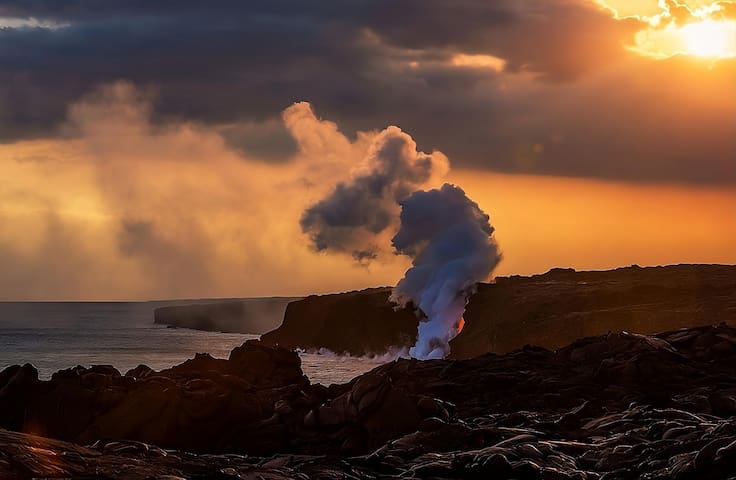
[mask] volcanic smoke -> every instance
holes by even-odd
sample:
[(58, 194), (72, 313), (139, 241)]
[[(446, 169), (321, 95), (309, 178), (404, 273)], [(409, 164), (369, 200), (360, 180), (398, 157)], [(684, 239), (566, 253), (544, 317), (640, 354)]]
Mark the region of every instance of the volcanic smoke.
[(396, 230), (399, 212), (399, 202), (416, 190), (439, 184), (439, 180), (449, 169), (449, 162), (441, 152), (426, 153), (418, 152), (416, 144), (412, 138), (397, 127), (391, 126), (381, 132), (374, 138), (362, 163), (355, 171), (350, 181), (338, 183), (332, 193), (305, 211), (300, 220), (302, 231), (308, 234), (316, 251), (331, 251), (351, 254), (356, 260), (365, 263), (375, 258), (385, 246), (381, 245), (381, 233)]
[(446, 183), (439, 189), (416, 192), (401, 202), (400, 228), (392, 241), (395, 251), (413, 258), (413, 265), (395, 287), (391, 299), (402, 306), (412, 302), (426, 318), (420, 319), (417, 342), (410, 350), (411, 357), (422, 359), (444, 358), (450, 353), (449, 341), (460, 332), (464, 323), (463, 314), (469, 297), (474, 291), (476, 284), (488, 278), (501, 259), (488, 215), (481, 210), (478, 204), (469, 199), (461, 188)]
[(457, 186), (447, 183), (436, 189), (421, 190), (438, 184), (450, 167), (447, 159), (440, 151), (429, 154), (417, 151), (413, 138), (392, 125), (376, 135), (361, 166), (353, 175), (350, 181), (338, 183), (331, 193), (304, 212), (300, 221), (303, 232), (307, 234), (316, 250), (346, 253), (364, 264), (376, 258), (388, 242), (387, 232), (396, 232), (391, 241), (395, 253), (412, 258), (412, 266), (392, 291), (391, 300), (399, 306), (415, 305), (420, 319), (416, 344), (410, 349), (410, 356), (420, 359), (444, 358), (450, 352), (449, 341), (462, 330), (464, 309), (478, 282), (488, 279), (501, 258), (488, 215)]

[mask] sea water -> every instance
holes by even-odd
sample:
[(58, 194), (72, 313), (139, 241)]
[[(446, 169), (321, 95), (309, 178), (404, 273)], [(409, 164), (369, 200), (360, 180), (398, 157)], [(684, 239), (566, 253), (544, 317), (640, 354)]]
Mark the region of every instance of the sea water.
[[(0, 370), (14, 364), (31, 363), (37, 368), (42, 379), (48, 379), (56, 371), (75, 366), (112, 365), (123, 373), (143, 363), (156, 370), (168, 368), (193, 357), (195, 353), (206, 352), (217, 358), (227, 358), (232, 349), (250, 339), (257, 339), (258, 335), (236, 334), (208, 332), (155, 325), (153, 311), (160, 306), (191, 303), (183, 302), (0, 302)], [(303, 370), (313, 383), (343, 383), (382, 364), (385, 359), (373, 359), (301, 353)]]

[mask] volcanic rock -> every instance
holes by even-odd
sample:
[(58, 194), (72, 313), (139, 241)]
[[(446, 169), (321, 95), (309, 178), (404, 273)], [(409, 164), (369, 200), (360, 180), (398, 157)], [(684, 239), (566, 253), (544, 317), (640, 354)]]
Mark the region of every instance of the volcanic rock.
[[(330, 387), (312, 386), (298, 374), (298, 356), (250, 342), (225, 361), (202, 356), (164, 372), (148, 372), (146, 379), (121, 376), (109, 367), (64, 370), (47, 382), (38, 381), (32, 366), (12, 367), (0, 373), (0, 414), (3, 426), (20, 425), (21, 434), (0, 429), (0, 478), (238, 478), (292, 479), (301, 478), (419, 478), (452, 479), (468, 478), (593, 480), (656, 479), (712, 480), (733, 478), (736, 467), (736, 420), (730, 410), (736, 394), (736, 328), (723, 325), (672, 331), (652, 336), (618, 332), (579, 340), (554, 352), (533, 346), (502, 355), (488, 354), (470, 360), (398, 361), (379, 367), (347, 384)], [(77, 422), (89, 422), (84, 435), (74, 438), (86, 447), (29, 434), (63, 426), (59, 417), (74, 415)], [(231, 362), (233, 357), (258, 359), (289, 384), (254, 376), (256, 367)], [(66, 408), (81, 396), (82, 389), (89, 392), (93, 416), (90, 421)], [(103, 409), (98, 396), (109, 389), (120, 389), (122, 396)], [(84, 382), (88, 375), (107, 375), (107, 381)], [(24, 409), (21, 400), (32, 401)]]
[[(302, 373), (298, 354), (286, 350), (266, 347), (256, 342), (249, 342), (233, 350), (229, 360), (216, 359), (202, 353), (178, 366), (158, 373), (142, 365), (123, 376), (110, 366), (77, 367), (58, 372), (48, 381), (39, 381), (36, 369), (29, 365), (9, 367), (0, 373), (0, 427), (83, 443), (101, 439), (127, 439), (197, 451), (220, 451), (236, 448), (246, 448), (255, 452), (289, 444), (285, 427), (278, 421), (275, 405), (280, 401), (299, 405), (305, 395), (302, 391), (310, 385)], [(242, 430), (248, 430), (250, 435), (240, 436)]]
[(466, 327), (451, 343), (451, 358), (470, 358), (489, 352), (506, 353), (530, 344), (552, 349), (560, 348), (580, 338), (605, 334), (610, 331), (625, 331), (647, 334), (682, 328), (731, 322), (736, 318), (736, 266), (712, 265), (676, 265), (672, 266), (643, 268), (636, 266), (601, 272), (576, 272), (571, 269), (554, 269), (545, 274), (528, 277), (498, 277), (495, 284), (479, 284), (476, 294), (471, 297), (465, 313)]
[(412, 308), (397, 309), (389, 300), (391, 288), (375, 288), (361, 291), (320, 296), (312, 296), (291, 303), (287, 306), (283, 323), (279, 328), (262, 336), (261, 341), (265, 344), (291, 349), (315, 350), (326, 349), (332, 352), (357, 356), (387, 353), (390, 349), (412, 346), (416, 339), (418, 320)]

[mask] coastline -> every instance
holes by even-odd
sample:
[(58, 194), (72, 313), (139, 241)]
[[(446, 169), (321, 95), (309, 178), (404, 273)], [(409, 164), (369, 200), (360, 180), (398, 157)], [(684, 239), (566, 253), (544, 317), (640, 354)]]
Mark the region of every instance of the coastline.
[[(201, 355), (168, 371), (154, 372), (142, 367), (123, 376), (101, 368), (60, 372), (42, 397), (58, 407), (58, 401), (48, 396), (60, 388), (101, 393), (127, 383), (128, 392), (75, 441), (88, 447), (0, 431), (3, 471), (21, 473), (21, 477), (59, 475), (72, 477), (96, 472), (108, 478), (155, 478), (159, 475), (175, 475), (182, 478), (297, 478), (300, 474), (319, 479), (333, 474), (345, 478), (416, 476), (420, 478), (602, 478), (718, 478), (734, 466), (732, 453), (736, 440), (732, 417), (736, 412), (736, 329), (724, 325), (680, 330), (651, 336), (617, 333), (582, 339), (554, 352), (534, 346), (502, 355), (489, 354), (469, 360), (397, 361), (382, 366), (343, 385), (312, 385), (302, 377), (296, 354), (250, 342), (235, 350), (228, 361)], [(36, 384), (29, 367), (18, 367), (13, 375), (0, 373), (0, 402), (3, 428), (8, 429), (12, 400)], [(49, 427), (55, 421), (69, 426), (80, 420), (66, 413), (59, 417), (48, 407), (33, 417), (33, 403), (15, 402), (23, 408), (25, 423), (15, 425), (20, 431)], [(223, 408), (225, 398), (250, 411), (251, 418)], [(145, 428), (130, 429), (137, 417)], [(128, 429), (124, 435), (114, 429), (122, 425)], [(171, 430), (172, 425), (186, 425), (185, 430)], [(154, 412), (153, 405), (166, 406)]]

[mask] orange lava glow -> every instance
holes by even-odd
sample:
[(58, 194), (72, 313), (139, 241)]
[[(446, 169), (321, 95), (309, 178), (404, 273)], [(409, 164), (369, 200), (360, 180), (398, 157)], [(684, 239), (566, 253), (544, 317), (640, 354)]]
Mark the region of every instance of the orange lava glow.
[(457, 332), (458, 334), (461, 333), (465, 325), (465, 321), (464, 318), (460, 318), (460, 319), (458, 322), (457, 328)]

